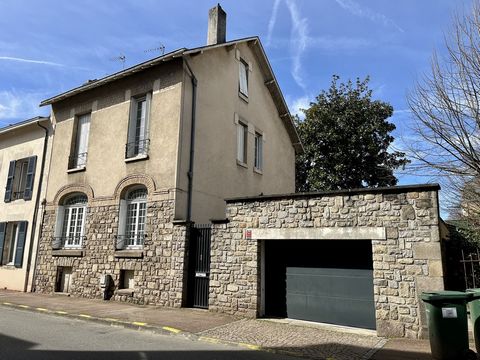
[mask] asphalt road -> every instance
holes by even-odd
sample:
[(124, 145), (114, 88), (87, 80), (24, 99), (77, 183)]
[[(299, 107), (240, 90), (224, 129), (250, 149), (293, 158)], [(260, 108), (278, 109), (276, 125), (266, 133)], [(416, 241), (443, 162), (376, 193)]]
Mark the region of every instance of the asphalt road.
[(202, 360), (206, 359), (231, 360), (255, 359), (262, 360), (292, 360), (296, 358), (258, 351), (254, 351), (235, 347), (190, 340), (177, 335), (161, 335), (148, 332), (127, 329), (51, 315), (14, 309), (0, 306), (0, 360), (49, 360), (66, 359), (73, 360), (77, 359), (98, 360), (146, 360), (161, 359)]

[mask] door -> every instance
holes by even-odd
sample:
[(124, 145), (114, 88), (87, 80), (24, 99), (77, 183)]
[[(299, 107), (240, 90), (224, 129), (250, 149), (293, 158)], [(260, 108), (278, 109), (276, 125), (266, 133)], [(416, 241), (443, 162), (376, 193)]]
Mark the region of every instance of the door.
[(209, 293), (210, 261), (211, 225), (207, 224), (208, 225), (196, 225), (191, 229), (190, 244), (189, 281), (189, 297), (189, 306), (208, 309)]
[(290, 241), (266, 241), (266, 315), (275, 316), (364, 328), (375, 329), (375, 312), (373, 286), (373, 267), (371, 241), (361, 240), (347, 241), (343, 240), (294, 240)]

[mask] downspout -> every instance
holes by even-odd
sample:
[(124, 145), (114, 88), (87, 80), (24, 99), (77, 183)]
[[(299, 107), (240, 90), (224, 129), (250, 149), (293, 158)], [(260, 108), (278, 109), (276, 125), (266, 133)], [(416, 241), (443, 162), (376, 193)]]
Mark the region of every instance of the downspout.
[[(45, 135), (44, 140), (43, 151), (39, 181), (35, 203), (35, 209), (32, 224), (30, 243), (28, 258), (27, 263), (26, 275), (24, 287), (24, 292), (27, 292), (28, 288), (28, 283), (31, 265), (32, 254), (36, 230), (37, 224), (37, 215), (38, 215), (42, 186), (46, 156), (48, 141), (49, 132), (47, 128), (41, 125), (39, 121), (36, 122), (36, 125), (45, 130)], [(41, 235), (41, 229), (40, 229), (38, 241), (37, 246), (37, 250), (35, 256), (35, 261), (33, 265), (34, 269), (32, 280), (32, 292), (34, 291), (35, 287), (36, 265), (38, 257), (38, 247)], [(42, 222), (44, 210), (42, 204)]]
[(196, 102), (197, 84), (197, 80), (194, 74), (185, 57), (183, 57), (184, 63), (185, 64), (190, 76), (192, 84), (192, 114), (191, 123), (190, 144), (190, 148), (189, 169), (187, 174), (188, 180), (187, 203), (187, 223), (191, 222), (192, 214), (193, 185), (194, 158), (195, 148), (195, 136), (196, 114)]

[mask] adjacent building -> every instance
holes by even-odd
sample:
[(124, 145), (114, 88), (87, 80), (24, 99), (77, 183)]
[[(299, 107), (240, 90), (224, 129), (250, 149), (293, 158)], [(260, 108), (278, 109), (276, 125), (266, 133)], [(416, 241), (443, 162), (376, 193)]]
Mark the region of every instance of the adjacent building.
[(45, 193), (45, 179), (48, 168), (48, 145), (53, 131), (48, 117), (37, 117), (0, 129), (0, 188), (4, 190), (0, 205), (0, 288), (22, 291), (31, 291), (41, 220), (41, 209), (40, 205)]

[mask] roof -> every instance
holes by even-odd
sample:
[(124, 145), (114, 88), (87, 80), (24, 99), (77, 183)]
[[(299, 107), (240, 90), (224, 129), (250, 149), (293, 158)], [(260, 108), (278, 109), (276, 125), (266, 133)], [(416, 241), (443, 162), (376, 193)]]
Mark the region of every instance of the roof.
[(2, 134), (21, 128), (31, 125), (38, 122), (43, 122), (48, 121), (51, 119), (48, 117), (38, 116), (33, 118), (5, 126), (5, 127), (0, 128), (0, 134)]
[(419, 184), (398, 186), (382, 187), (377, 187), (335, 190), (300, 193), (292, 193), (282, 194), (264, 195), (244, 197), (240, 197), (225, 199), (226, 203), (250, 202), (271, 200), (292, 199), (313, 198), (322, 196), (335, 195), (352, 195), (364, 193), (374, 194), (379, 193), (387, 194), (388, 193), (399, 193), (425, 191), (436, 191), (440, 190), (440, 185), (436, 183), (430, 184)]
[(297, 154), (303, 152), (303, 147), (297, 132), (287, 105), (262, 45), (259, 38), (256, 36), (234, 40), (219, 44), (210, 45), (189, 49), (185, 48), (181, 48), (163, 55), (141, 63), (97, 80), (90, 81), (82, 85), (42, 101), (39, 106), (49, 105), (73, 96), (104, 85), (168, 61), (178, 58), (222, 47), (235, 46), (240, 43), (248, 43), (255, 55), (260, 65), (264, 78), (265, 85), (269, 91), (276, 106), (280, 117), (284, 124)]

